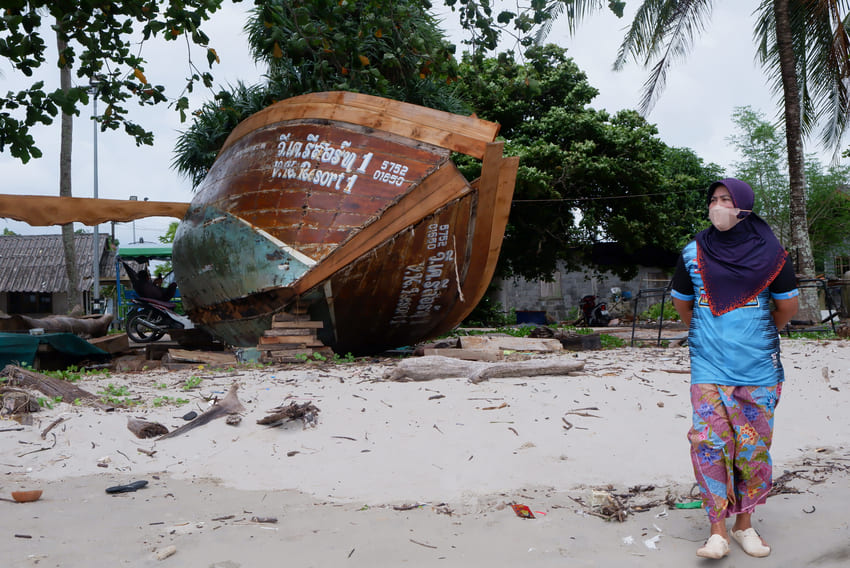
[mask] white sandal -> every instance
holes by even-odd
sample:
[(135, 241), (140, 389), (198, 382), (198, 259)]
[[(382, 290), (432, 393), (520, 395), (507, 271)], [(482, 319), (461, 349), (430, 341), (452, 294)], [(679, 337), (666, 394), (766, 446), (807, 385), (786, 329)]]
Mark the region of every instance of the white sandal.
[(765, 557), (769, 555), (771, 551), (770, 547), (764, 544), (761, 538), (753, 527), (743, 530), (731, 531), (732, 538), (737, 541), (743, 550), (749, 555), (755, 557)]
[(712, 534), (709, 538), (702, 547), (701, 547), (696, 551), (696, 555), (703, 558), (718, 559), (722, 558), (729, 554), (729, 541), (718, 534)]

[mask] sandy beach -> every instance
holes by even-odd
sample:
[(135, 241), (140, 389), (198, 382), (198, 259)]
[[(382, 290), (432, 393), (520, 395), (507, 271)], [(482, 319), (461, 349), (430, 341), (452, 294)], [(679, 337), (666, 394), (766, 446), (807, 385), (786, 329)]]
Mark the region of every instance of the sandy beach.
[[(217, 369), (151, 370), (84, 379), (77, 386), (91, 392), (119, 392), (140, 404), (110, 411), (60, 402), (35, 414), (31, 425), (0, 419), (0, 556), (3, 566), (189, 566), (227, 568), (290, 564), (301, 566), (710, 566), (846, 566), (850, 561), (850, 451), (850, 342), (782, 339), (786, 384), (777, 412), (773, 456), (777, 493), (754, 515), (754, 524), (774, 549), (769, 559), (750, 558), (733, 542), (730, 556), (721, 561), (702, 561), (693, 554), (709, 532), (704, 511), (675, 507), (695, 500), (686, 434), (690, 421), (687, 348), (627, 348), (534, 356), (585, 363), (582, 370), (569, 376), (511, 377), (471, 383), (463, 375), (419, 382), (388, 382), (383, 376), (399, 363), (392, 359)], [(211, 398), (221, 398), (235, 382), (244, 411), (238, 426), (219, 418), (177, 437), (163, 440), (137, 438), (126, 426), (130, 416), (159, 423), (171, 430), (184, 424), (183, 414), (208, 410)], [(295, 420), (274, 427), (256, 424), (274, 408), (292, 403), (313, 403), (319, 410), (314, 427)], [(20, 489), (43, 489), (40, 501), (13, 503), (9, 494)], [(149, 484), (136, 492), (107, 494), (105, 488), (142, 479)], [(536, 518), (519, 518), (510, 505), (525, 504)], [(611, 519), (611, 501), (624, 520)], [(42, 432), (59, 417), (64, 419), (42, 437)]]

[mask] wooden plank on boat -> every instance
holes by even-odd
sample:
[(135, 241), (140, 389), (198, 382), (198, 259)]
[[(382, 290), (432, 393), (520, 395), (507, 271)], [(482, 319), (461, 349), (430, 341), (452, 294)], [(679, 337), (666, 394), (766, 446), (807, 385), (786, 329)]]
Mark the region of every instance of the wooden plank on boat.
[(458, 176), (454, 164), (446, 164), (401, 198), (399, 202), (373, 223), (356, 234), (303, 276), (293, 287), (296, 294), (302, 294), (318, 285), (335, 272), (376, 247), (400, 231), (411, 225), (451, 201), (471, 191), (462, 178)]
[[(487, 254), (478, 254), (471, 258), (463, 279), (462, 293), (463, 301), (457, 301), (441, 324), (434, 332), (434, 336), (445, 333), (462, 321), (474, 308), (484, 295), (495, 271), (508, 218), (519, 161), (518, 157), (501, 157), (502, 142), (489, 144), (482, 170), (482, 177), (476, 180), (479, 197), (475, 231), (471, 246), (472, 250), (481, 251), (486, 250)], [(493, 172), (498, 172), (497, 176), (493, 177)]]
[(384, 131), (439, 146), (479, 158), (483, 157), (487, 142), (492, 142), (498, 133), (499, 125), (491, 122), (368, 95), (344, 92), (329, 92), (297, 96), (277, 103), (249, 117), (237, 126), (224, 143), (221, 152), (249, 133), (273, 123), (302, 118), (343, 121)]

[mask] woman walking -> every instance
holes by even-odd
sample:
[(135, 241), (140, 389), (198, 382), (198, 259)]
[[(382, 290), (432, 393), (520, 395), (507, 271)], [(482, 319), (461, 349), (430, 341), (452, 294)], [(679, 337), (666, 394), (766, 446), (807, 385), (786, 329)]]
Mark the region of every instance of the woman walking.
[(713, 226), (701, 232), (683, 249), (672, 283), (672, 301), (684, 323), (688, 324), (691, 376), (692, 426), (688, 434), (694, 470), (711, 526), (711, 534), (696, 556), (719, 559), (730, 553), (726, 517), (735, 516), (731, 535), (749, 556), (764, 557), (771, 549), (752, 526), (751, 517), (755, 507), (764, 503), (772, 486), (772, 464), (769, 452), (772, 440), (774, 411), (779, 401), (784, 374), (780, 359), (779, 332), (790, 320), (798, 308), (796, 278), (788, 256), (766, 222), (753, 213), (754, 193), (749, 185), (732, 177), (713, 183), (708, 190), (709, 217)]

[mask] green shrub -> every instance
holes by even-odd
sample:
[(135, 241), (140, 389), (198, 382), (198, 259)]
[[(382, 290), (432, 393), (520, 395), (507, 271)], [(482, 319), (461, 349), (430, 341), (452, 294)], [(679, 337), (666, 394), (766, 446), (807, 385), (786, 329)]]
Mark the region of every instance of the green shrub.
[[(659, 302), (650, 306), (648, 309), (640, 314), (640, 318), (646, 320), (657, 321), (659, 316), (661, 313), (661, 303)], [(679, 316), (671, 302), (664, 302), (664, 309), (663, 320), (679, 320)]]

